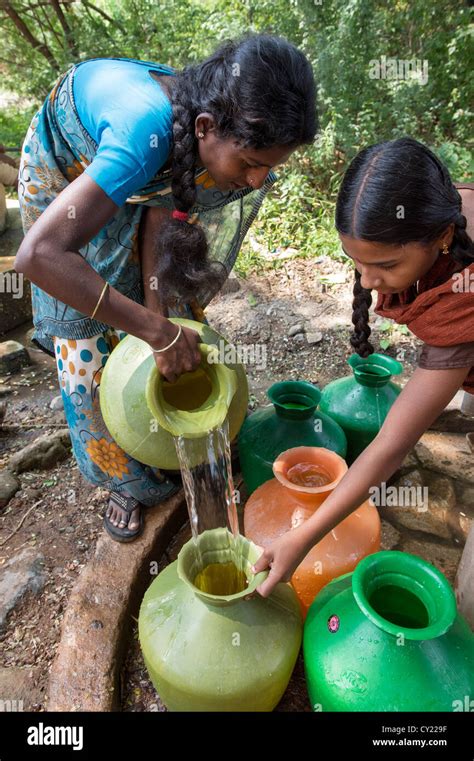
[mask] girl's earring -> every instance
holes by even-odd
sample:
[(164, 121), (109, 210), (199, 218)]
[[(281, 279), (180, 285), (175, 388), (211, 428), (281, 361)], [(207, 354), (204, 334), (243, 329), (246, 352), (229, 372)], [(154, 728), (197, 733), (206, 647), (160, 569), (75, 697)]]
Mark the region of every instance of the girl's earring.
[(444, 255), (448, 255), (449, 253), (449, 247), (447, 243), (445, 243), (443, 244), (442, 253)]
[(201, 131), (202, 132), (198, 132), (198, 138), (202, 138), (201, 139), (204, 137), (204, 133)]

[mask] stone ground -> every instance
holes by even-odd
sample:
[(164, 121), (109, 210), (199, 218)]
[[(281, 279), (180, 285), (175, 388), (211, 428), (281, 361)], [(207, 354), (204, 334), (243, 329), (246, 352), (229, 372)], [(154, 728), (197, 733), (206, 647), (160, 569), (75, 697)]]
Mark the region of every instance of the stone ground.
[[(63, 613), (76, 577), (91, 555), (101, 530), (107, 492), (85, 482), (64, 443), (64, 418), (58, 388), (54, 360), (28, 343), (29, 322), (0, 338), (17, 340), (27, 347), (32, 364), (4, 378), (0, 390), (0, 464), (3, 470), (0, 498), (0, 696), (24, 700), (24, 710), (44, 711), (48, 674), (58, 643)], [(206, 310), (209, 322), (230, 340), (254, 350), (255, 363), (247, 365), (252, 408), (265, 403), (265, 391), (275, 380), (306, 379), (321, 386), (347, 372), (348, 342), (351, 308), (351, 276), (347, 265), (322, 257), (311, 260), (285, 260), (262, 274), (249, 276), (246, 280), (231, 279), (224, 292)], [(384, 546), (413, 552), (436, 564), (453, 583), (463, 544), (472, 518), (474, 476), (468, 471), (470, 451), (466, 447), (464, 434), (451, 435), (451, 439), (430, 433), (420, 444), (401, 475), (410, 483), (430, 485), (429, 513), (392, 512), (384, 523)], [(164, 710), (147, 676), (137, 642), (136, 631), (122, 675), (123, 708), (129, 711)], [(374, 344), (379, 349), (379, 339), (392, 341), (386, 353), (402, 356), (405, 369), (400, 383), (406, 382), (416, 363), (418, 341), (397, 330), (387, 329), (382, 320), (374, 320)], [(278, 710), (308, 710), (301, 661)], [(174, 558), (189, 528), (184, 527), (162, 560), (162, 564)], [(43, 435), (41, 460), (33, 461), (27, 446), (35, 441), (35, 451)]]

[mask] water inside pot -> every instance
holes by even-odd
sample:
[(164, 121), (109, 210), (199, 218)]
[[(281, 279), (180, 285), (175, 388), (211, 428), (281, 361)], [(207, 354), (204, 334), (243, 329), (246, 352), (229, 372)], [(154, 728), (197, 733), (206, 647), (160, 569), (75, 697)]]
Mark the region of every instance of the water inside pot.
[(375, 612), (390, 622), (405, 628), (410, 628), (415, 629), (428, 627), (430, 623), (430, 619), (429, 614), (423, 602), (412, 592), (402, 587), (394, 585), (385, 585), (376, 589), (370, 597), (369, 602)]
[(293, 484), (309, 488), (325, 486), (333, 481), (333, 477), (321, 466), (315, 463), (307, 462), (300, 462), (289, 468), (286, 474), (286, 478)]
[(162, 392), (164, 400), (175, 409), (189, 411), (200, 408), (208, 398), (212, 391), (212, 383), (206, 372), (201, 368), (191, 372), (182, 374), (175, 383), (162, 382)]
[(226, 563), (213, 563), (208, 565), (201, 571), (197, 575), (194, 580), (194, 585), (204, 592), (215, 595), (230, 595), (239, 593), (245, 590), (248, 585), (248, 580), (244, 571), (240, 569), (232, 562)]

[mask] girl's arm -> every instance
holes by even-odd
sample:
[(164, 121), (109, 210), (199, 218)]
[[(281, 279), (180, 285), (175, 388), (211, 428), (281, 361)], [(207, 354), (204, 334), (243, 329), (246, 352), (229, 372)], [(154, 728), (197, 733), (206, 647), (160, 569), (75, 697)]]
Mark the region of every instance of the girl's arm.
[(254, 566), (255, 573), (270, 567), (268, 578), (256, 589), (262, 596), (267, 597), (279, 581), (289, 581), (293, 572), (313, 546), (369, 497), (369, 489), (389, 479), (401, 464), (407, 454), (430, 425), (445, 408), (462, 384), (471, 367), (467, 367), (442, 370), (429, 370), (418, 368), (393, 405), (378, 435), (356, 460), (336, 488), (308, 520), (299, 527), (288, 532), (267, 548)]

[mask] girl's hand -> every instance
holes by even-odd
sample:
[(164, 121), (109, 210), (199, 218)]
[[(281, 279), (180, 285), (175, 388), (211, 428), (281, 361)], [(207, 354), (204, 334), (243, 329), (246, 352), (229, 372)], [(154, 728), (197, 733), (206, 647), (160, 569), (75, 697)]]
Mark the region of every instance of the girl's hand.
[(303, 544), (298, 529), (294, 529), (285, 534), (273, 542), (270, 546), (263, 550), (263, 553), (251, 569), (256, 573), (260, 572), (270, 567), (269, 574), (265, 581), (256, 588), (262, 597), (268, 597), (279, 582), (289, 582), (298, 565), (301, 563), (308, 551), (307, 547)]
[[(183, 326), (181, 335), (174, 345), (167, 350), (161, 353), (154, 353), (155, 362), (159, 372), (169, 383), (174, 383), (182, 373), (194, 371), (198, 367), (201, 361), (201, 355), (198, 348), (200, 337), (197, 331)], [(166, 320), (168, 326), (155, 341), (150, 341), (150, 345), (155, 349), (161, 348), (169, 344), (176, 337), (178, 329), (177, 325)]]

